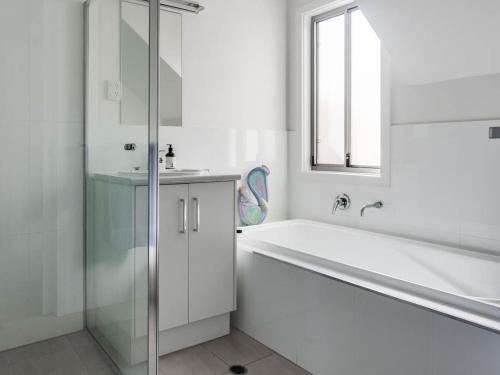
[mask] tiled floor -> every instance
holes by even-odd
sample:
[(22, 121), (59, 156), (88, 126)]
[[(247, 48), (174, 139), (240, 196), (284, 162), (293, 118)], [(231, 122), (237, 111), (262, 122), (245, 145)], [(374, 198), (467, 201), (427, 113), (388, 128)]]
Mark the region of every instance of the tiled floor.
[(309, 373), (269, 349), (260, 343), (252, 339), (240, 331), (233, 329), (231, 334), (213, 341), (160, 357), (159, 364), (160, 369), (164, 375), (206, 375), (229, 374), (228, 370), (231, 365), (243, 365), (247, 367), (249, 375), (308, 375)]
[[(228, 374), (229, 367), (233, 365), (245, 365), (248, 369), (248, 375), (308, 375), (309, 373), (273, 352), (263, 345), (237, 330), (233, 330), (230, 335), (190, 348), (160, 357), (159, 362), (161, 375), (217, 375)], [(117, 375), (113, 365), (105, 354), (86, 331), (83, 331), (2, 352), (0, 352), (0, 375)]]
[(17, 348), (2, 352), (0, 352), (0, 375), (111, 375), (117, 374), (112, 363), (91, 337), (86, 331), (82, 331), (76, 333)]

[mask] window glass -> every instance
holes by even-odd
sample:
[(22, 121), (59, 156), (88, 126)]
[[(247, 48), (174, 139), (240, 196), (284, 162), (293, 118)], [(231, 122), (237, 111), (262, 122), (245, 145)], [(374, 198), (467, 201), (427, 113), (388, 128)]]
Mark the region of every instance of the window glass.
[(380, 166), (381, 120), (381, 60), (380, 41), (361, 11), (357, 10), (351, 13), (351, 164), (355, 166)]
[(344, 164), (345, 152), (344, 146), (345, 128), (345, 30), (345, 16), (341, 15), (318, 23), (317, 28), (317, 110), (316, 114), (317, 118), (316, 128), (317, 134), (317, 164)]
[(355, 5), (341, 9), (335, 15), (326, 14), (317, 16), (314, 21), (315, 32), (313, 69), (314, 105), (313, 127), (314, 131), (313, 165), (314, 169), (339, 170), (345, 171), (348, 167), (355, 171), (362, 167), (367, 168), (363, 172), (380, 169), (381, 158), (381, 42), (363, 14)]

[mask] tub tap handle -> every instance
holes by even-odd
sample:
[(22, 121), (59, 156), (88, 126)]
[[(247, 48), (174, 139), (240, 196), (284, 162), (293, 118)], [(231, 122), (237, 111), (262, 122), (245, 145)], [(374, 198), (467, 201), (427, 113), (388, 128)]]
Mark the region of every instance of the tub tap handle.
[(379, 209), (383, 207), (383, 202), (379, 201), (376, 202), (372, 204), (369, 204), (362, 207), (360, 212), (360, 216), (363, 217), (366, 209), (371, 208), (375, 208)]
[(351, 202), (350, 198), (347, 194), (343, 193), (341, 193), (335, 198), (332, 211), (332, 214), (335, 214), (337, 210), (347, 210), (350, 206)]

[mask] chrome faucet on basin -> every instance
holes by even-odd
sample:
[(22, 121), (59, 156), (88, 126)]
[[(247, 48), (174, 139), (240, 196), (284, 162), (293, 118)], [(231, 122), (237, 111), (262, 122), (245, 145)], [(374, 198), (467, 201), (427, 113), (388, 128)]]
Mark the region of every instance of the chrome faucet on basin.
[(360, 216), (363, 217), (364, 215), (365, 210), (369, 208), (375, 208), (379, 209), (383, 207), (383, 202), (379, 201), (376, 202), (372, 204), (369, 204), (362, 207), (360, 212)]

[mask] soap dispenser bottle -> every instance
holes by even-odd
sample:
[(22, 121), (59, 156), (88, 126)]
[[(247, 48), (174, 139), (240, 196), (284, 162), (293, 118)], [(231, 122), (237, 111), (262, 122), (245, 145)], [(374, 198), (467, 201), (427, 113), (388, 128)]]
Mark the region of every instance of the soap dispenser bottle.
[(173, 149), (172, 144), (167, 144), (168, 148), (168, 151), (165, 156), (165, 168), (168, 169), (175, 169), (176, 167), (176, 159), (175, 154)]

